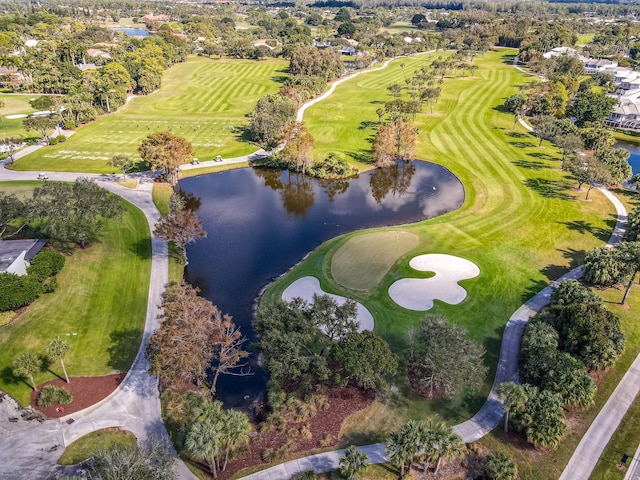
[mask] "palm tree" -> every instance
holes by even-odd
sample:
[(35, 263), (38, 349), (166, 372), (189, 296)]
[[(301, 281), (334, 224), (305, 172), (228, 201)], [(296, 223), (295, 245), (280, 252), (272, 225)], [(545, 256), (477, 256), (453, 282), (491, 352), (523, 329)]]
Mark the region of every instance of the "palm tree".
[(399, 478), (403, 478), (405, 474), (405, 466), (407, 462), (411, 462), (414, 456), (414, 453), (403, 437), (399, 432), (392, 432), (386, 440), (385, 445), (387, 454), (391, 463), (398, 466), (400, 470), (400, 474)]
[(428, 87), (421, 92), (421, 100), (429, 101), (430, 107), (430, 113), (433, 114), (433, 104), (437, 102), (441, 93), (441, 87)]
[(39, 356), (32, 352), (26, 352), (21, 354), (15, 358), (12, 367), (13, 374), (18, 377), (28, 377), (31, 381), (33, 390), (36, 390), (36, 385), (33, 376), (33, 374), (39, 371), (42, 364), (42, 360)]
[(247, 415), (237, 410), (228, 410), (221, 420), (222, 425), (221, 432), (222, 440), (224, 444), (224, 460), (222, 470), (224, 471), (226, 468), (230, 452), (242, 445), (246, 445), (249, 441), (249, 433), (251, 429)]
[(484, 476), (488, 480), (516, 480), (518, 476), (517, 471), (517, 467), (510, 456), (502, 452), (493, 452), (486, 457), (485, 462)]
[(218, 457), (220, 453), (220, 437), (219, 426), (215, 423), (208, 420), (194, 423), (187, 433), (185, 440), (185, 446), (187, 450), (194, 458), (201, 459), (206, 461), (214, 478), (217, 478), (218, 461)]
[(511, 413), (515, 414), (520, 413), (524, 410), (527, 400), (527, 395), (522, 387), (512, 382), (505, 382), (500, 385), (499, 390), (499, 395), (503, 400), (503, 409), (505, 414), (504, 421), (504, 431), (508, 433), (508, 428), (509, 416)]
[(459, 436), (452, 432), (452, 430), (440, 422), (433, 435), (435, 454), (437, 457), (434, 474), (437, 474), (443, 460), (455, 458), (463, 453), (463, 444), (462, 440)]
[(58, 335), (57, 337), (49, 341), (45, 349), (45, 352), (48, 358), (53, 361), (59, 360), (67, 383), (70, 383), (65, 366), (64, 361), (64, 357), (66, 353), (70, 350), (71, 346), (69, 342)]
[(368, 458), (366, 454), (360, 451), (353, 445), (346, 448), (344, 454), (340, 458), (340, 472), (346, 479), (350, 480), (359, 478), (359, 474), (368, 464)]

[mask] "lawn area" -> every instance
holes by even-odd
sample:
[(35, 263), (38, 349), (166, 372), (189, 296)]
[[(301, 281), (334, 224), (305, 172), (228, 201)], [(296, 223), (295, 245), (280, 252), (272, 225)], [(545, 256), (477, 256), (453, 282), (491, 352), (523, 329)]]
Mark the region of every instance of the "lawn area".
[(0, 123), (0, 135), (28, 137), (35, 137), (39, 136), (36, 132), (24, 130), (22, 126), (23, 118), (11, 119), (5, 117), (17, 114), (29, 114), (35, 111), (29, 103), (29, 100), (37, 96), (37, 94), (10, 94), (0, 93), (0, 101), (4, 102), (5, 106), (0, 109), (0, 113), (2, 116), (2, 120)]
[(243, 128), (248, 122), (247, 115), (262, 95), (277, 92), (281, 80), (286, 74), (287, 63), (282, 60), (267, 60), (259, 61), (224, 59), (212, 59), (194, 56), (184, 63), (173, 66), (164, 73), (162, 87), (152, 94), (135, 98), (116, 113), (80, 128), (66, 143), (41, 149), (18, 161), (13, 168), (20, 170), (66, 171), (104, 173), (117, 171), (106, 164), (116, 153), (138, 158), (137, 147), (147, 135), (156, 131), (169, 130), (188, 139), (194, 146), (195, 154), (201, 161), (213, 159), (217, 155), (233, 157), (249, 154), (258, 148), (242, 138)]
[[(125, 201), (127, 209), (123, 218), (115, 222), (107, 222), (101, 234), (101, 239), (86, 250), (73, 249), (73, 253), (67, 257), (65, 267), (57, 276), (58, 288), (54, 293), (40, 296), (18, 320), (0, 328), (0, 388), (11, 395), (24, 405), (28, 404), (31, 387), (21, 379), (16, 379), (11, 372), (11, 365), (16, 355), (26, 351), (42, 352), (47, 341), (58, 335), (68, 338), (72, 348), (64, 359), (70, 376), (92, 376), (127, 370), (134, 359), (138, 349), (145, 320), (151, 262), (151, 246), (148, 225), (142, 212)], [(36, 384), (40, 384), (62, 374), (55, 363), (47, 370), (35, 375)], [(0, 190), (10, 193), (16, 186), (1, 183)]]
[[(364, 304), (374, 315), (376, 332), (385, 338), (396, 352), (403, 352), (405, 333), (418, 323), (426, 313), (400, 309), (387, 295), (388, 287), (399, 278), (416, 275), (408, 265), (410, 258), (419, 253), (445, 253), (459, 256), (474, 262), (481, 270), (480, 276), (462, 283), (468, 293), (467, 299), (459, 305), (448, 305), (438, 301), (430, 313), (444, 314), (454, 323), (464, 326), (487, 350), (486, 361), (492, 370), (484, 388), (457, 399), (428, 402), (410, 393), (404, 378), (396, 379), (396, 389), (379, 402), (378, 411), (343, 432), (349, 437), (364, 443), (380, 439), (380, 433), (396, 427), (407, 419), (435, 414), (453, 424), (469, 419), (485, 400), (495, 371), (503, 329), (509, 317), (522, 303), (549, 283), (580, 263), (586, 251), (606, 241), (614, 224), (614, 209), (599, 192), (587, 202), (583, 201), (584, 193), (572, 190), (576, 184), (561, 171), (558, 150), (545, 141), (539, 149), (535, 138), (519, 128), (512, 130), (513, 116), (501, 110), (505, 98), (517, 91), (517, 87), (532, 79), (511, 67), (514, 51), (501, 50), (474, 59), (479, 68), (475, 78), (450, 78), (445, 81), (440, 100), (434, 107), (434, 115), (420, 113), (415, 124), (419, 131), (417, 157), (443, 165), (458, 177), (465, 187), (465, 203), (458, 211), (431, 220), (392, 229), (416, 234), (420, 240), (418, 246), (401, 257), (377, 286), (365, 291), (349, 290), (338, 284), (332, 274), (332, 260), (342, 245), (364, 232), (355, 232), (329, 241), (319, 247), (303, 262), (267, 290), (263, 301), (274, 301), (291, 282), (305, 275), (318, 276), (325, 291), (352, 298)], [(363, 170), (370, 166), (360, 162), (370, 156), (368, 138), (374, 135), (375, 109), (391, 98), (385, 87), (396, 82), (404, 85), (401, 63), (411, 73), (430, 59), (423, 55), (392, 62), (387, 69), (362, 75), (339, 86), (333, 96), (309, 109), (305, 119), (316, 141), (316, 152), (340, 151)]]
[(136, 445), (136, 438), (132, 433), (118, 428), (106, 428), (108, 429), (97, 430), (82, 437), (68, 445), (64, 452), (57, 462), (61, 465), (75, 465), (93, 456), (98, 452), (111, 449), (116, 446), (120, 446), (131, 447)]

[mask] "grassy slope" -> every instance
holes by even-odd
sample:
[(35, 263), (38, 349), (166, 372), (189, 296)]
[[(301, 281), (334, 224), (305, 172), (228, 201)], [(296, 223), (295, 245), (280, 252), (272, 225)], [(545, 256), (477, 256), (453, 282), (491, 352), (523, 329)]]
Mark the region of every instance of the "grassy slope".
[(107, 450), (117, 446), (128, 447), (132, 447), (136, 445), (136, 438), (132, 433), (118, 428), (105, 428), (107, 429), (98, 430), (88, 434), (69, 444), (57, 463), (61, 465), (74, 465), (94, 456), (98, 452)]
[[(522, 130), (512, 131), (513, 117), (502, 112), (498, 106), (528, 78), (511, 68), (512, 57), (503, 50), (475, 59), (480, 68), (476, 78), (446, 80), (435, 115), (420, 114), (416, 125), (419, 129), (418, 157), (439, 163), (450, 169), (465, 184), (466, 200), (462, 208), (451, 214), (404, 228), (421, 236), (420, 246), (404, 257), (378, 287), (365, 294), (350, 293), (331, 280), (330, 266), (333, 253), (354, 233), (327, 242), (311, 254), (309, 258), (267, 291), (265, 301), (274, 301), (291, 281), (304, 275), (319, 275), (325, 291), (351, 296), (366, 305), (376, 317), (376, 331), (387, 339), (396, 351), (401, 352), (405, 333), (411, 325), (416, 325), (425, 314), (400, 309), (391, 302), (386, 291), (395, 280), (410, 273), (408, 261), (413, 254), (427, 252), (455, 254), (474, 261), (481, 268), (481, 276), (463, 283), (470, 296), (463, 304), (452, 306), (438, 302), (430, 313), (444, 313), (452, 321), (468, 328), (472, 337), (483, 343), (487, 350), (487, 363), (495, 370), (502, 332), (507, 320), (520, 304), (548, 283), (579, 263), (585, 251), (601, 243), (609, 236), (614, 208), (598, 193), (587, 203), (570, 188), (571, 183), (559, 169), (558, 154), (554, 147), (537, 148), (535, 139)], [(368, 148), (367, 138), (373, 134), (373, 129), (357, 129), (362, 120), (376, 121), (377, 102), (388, 100), (387, 84), (404, 82), (399, 60), (384, 70), (364, 75), (337, 88), (334, 96), (310, 109), (306, 118), (319, 151), (335, 150), (355, 153), (352, 157), (363, 158)], [(401, 396), (389, 400), (395, 425), (407, 417), (437, 412), (453, 423), (467, 419), (482, 403), (489, 386), (467, 399), (429, 403), (407, 394), (403, 380), (398, 380)], [(412, 72), (428, 59), (423, 57), (401, 59), (408, 73)], [(382, 424), (388, 420), (386, 413), (372, 418)]]
[[(218, 155), (229, 157), (241, 156), (255, 151), (257, 147), (241, 139), (242, 127), (247, 124), (247, 115), (262, 95), (276, 92), (279, 87), (278, 80), (285, 75), (286, 62), (279, 60), (254, 61), (221, 59), (215, 60), (204, 57), (191, 57), (187, 62), (176, 65), (165, 72), (161, 89), (153, 94), (136, 98), (122, 108), (119, 112), (82, 127), (64, 144), (43, 148), (17, 162), (14, 168), (22, 170), (74, 171), (104, 173), (116, 171), (105, 164), (114, 154), (124, 154), (137, 158), (137, 147), (146, 136), (154, 131), (169, 130), (188, 139), (194, 146), (195, 156), (202, 160), (209, 160)], [(230, 130), (230, 126), (236, 127), (235, 133)]]
[(5, 106), (0, 109), (2, 120), (0, 123), (0, 135), (28, 137), (39, 136), (35, 131), (26, 132), (22, 127), (23, 118), (13, 119), (4, 118), (8, 115), (21, 114), (28, 114), (34, 111), (29, 103), (29, 99), (37, 95), (31, 94), (27, 95), (17, 94), (0, 94), (0, 100), (5, 102)]
[[(149, 231), (145, 217), (138, 209), (127, 203), (127, 211), (121, 220), (106, 223), (100, 240), (86, 250), (75, 250), (58, 276), (58, 288), (55, 293), (44, 295), (33, 303), (19, 319), (0, 329), (0, 388), (9, 393), (24, 405), (29, 403), (30, 387), (20, 379), (13, 378), (10, 365), (16, 355), (28, 350), (41, 354), (47, 341), (58, 335), (77, 334), (68, 336), (73, 348), (64, 359), (70, 376), (104, 375), (114, 371), (127, 371), (138, 349), (146, 313), (151, 250)], [(55, 363), (50, 369), (35, 376), (36, 383), (42, 383), (61, 373)], [(2, 191), (10, 191), (10, 187), (0, 183)]]

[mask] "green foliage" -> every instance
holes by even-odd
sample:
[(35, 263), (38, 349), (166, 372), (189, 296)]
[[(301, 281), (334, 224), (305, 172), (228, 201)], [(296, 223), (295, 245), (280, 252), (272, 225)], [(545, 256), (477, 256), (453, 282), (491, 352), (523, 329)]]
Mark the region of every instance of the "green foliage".
[(333, 180), (338, 179), (342, 179), (354, 176), (358, 173), (357, 169), (350, 167), (346, 160), (340, 157), (331, 151), (321, 162), (316, 163), (306, 171), (310, 174), (309, 175), (317, 178)]
[(576, 117), (576, 126), (582, 127), (591, 122), (596, 123), (608, 118), (617, 102), (615, 98), (608, 97), (604, 92), (581, 91), (577, 94), (569, 110), (569, 115)]
[(314, 480), (316, 479), (316, 475), (314, 471), (312, 470), (308, 470), (295, 475), (291, 477), (291, 480)]
[(32, 276), (42, 282), (47, 278), (55, 275), (63, 268), (65, 261), (65, 256), (59, 252), (51, 251), (40, 251), (30, 262), (30, 266), (27, 270), (29, 276)]
[(44, 292), (42, 284), (36, 277), (28, 275), (26, 276), (20, 276), (10, 273), (0, 273), (0, 311), (16, 310), (34, 301), (38, 296)]
[(251, 114), (251, 118), (249, 127), (253, 139), (259, 143), (269, 146), (275, 144), (279, 138), (286, 124), (294, 119), (297, 111), (297, 105), (292, 99), (278, 95), (273, 95), (269, 94), (260, 98)]
[[(624, 240), (627, 241), (634, 242), (640, 240), (640, 206), (636, 206), (628, 215), (628, 220), (627, 227), (624, 234)], [(640, 184), (640, 174), (633, 177), (637, 177)]]
[(33, 352), (26, 352), (15, 357), (12, 366), (12, 372), (15, 377), (28, 377), (31, 381), (32, 386), (35, 391), (36, 387), (33, 375), (39, 371), (42, 365), (42, 360), (38, 355)]
[(367, 455), (360, 451), (353, 445), (346, 448), (343, 455), (340, 458), (340, 474), (346, 479), (351, 480), (359, 478), (361, 473), (369, 463)]
[(512, 113), (516, 113), (520, 111), (521, 108), (525, 105), (526, 101), (526, 96), (522, 94), (517, 93), (510, 96), (506, 99), (504, 105), (507, 110)]
[(596, 285), (611, 286), (619, 283), (624, 279), (626, 272), (626, 268), (619, 258), (618, 251), (606, 246), (599, 246), (587, 253), (584, 260), (584, 277), (586, 281)]
[(48, 407), (54, 404), (66, 405), (72, 402), (73, 398), (65, 388), (58, 388), (52, 385), (48, 385), (43, 387), (38, 397), (37, 402), (38, 406), (44, 407)]
[(53, 137), (49, 139), (49, 145), (53, 146), (59, 143), (59, 141), (58, 137)]
[(430, 396), (453, 396), (465, 388), (476, 388), (482, 384), (488, 370), (483, 361), (484, 348), (469, 338), (468, 333), (464, 328), (449, 324), (445, 316), (439, 315), (427, 315), (421, 323), (417, 330), (411, 330), (407, 336), (406, 362), (408, 370), (414, 375), (420, 386)]
[(291, 54), (289, 70), (292, 75), (303, 75), (320, 77), (328, 81), (338, 76), (345, 70), (339, 53), (331, 49), (325, 49), (321, 50), (312, 46), (296, 47)]
[(485, 458), (484, 475), (486, 480), (516, 480), (518, 477), (518, 472), (517, 467), (512, 458), (508, 455), (502, 452), (492, 452)]

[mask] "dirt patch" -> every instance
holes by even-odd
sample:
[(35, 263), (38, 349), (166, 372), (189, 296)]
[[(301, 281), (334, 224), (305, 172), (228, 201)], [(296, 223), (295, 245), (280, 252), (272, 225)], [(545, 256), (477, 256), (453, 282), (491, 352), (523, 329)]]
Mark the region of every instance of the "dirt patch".
[[(30, 400), (30, 405), (36, 410), (40, 412), (49, 418), (59, 418), (77, 412), (93, 405), (99, 402), (108, 396), (115, 390), (125, 377), (124, 373), (95, 377), (71, 377), (68, 385), (64, 379), (55, 379), (38, 386), (36, 390), (31, 393)], [(42, 388), (47, 385), (52, 385), (58, 388), (64, 387), (73, 397), (73, 401), (69, 404), (61, 406), (63, 410), (59, 411), (56, 409), (60, 406), (56, 404), (48, 407), (37, 407), (37, 398)]]
[[(248, 452), (238, 456), (229, 462), (226, 471), (218, 473), (218, 480), (226, 480), (240, 470), (268, 464), (262, 460), (261, 455), (267, 449), (275, 450), (280, 449), (286, 450), (286, 457), (272, 462), (277, 464), (288, 459), (299, 457), (296, 453), (335, 449), (338, 442), (338, 437), (343, 421), (351, 415), (369, 406), (375, 400), (375, 393), (349, 386), (345, 388), (336, 388), (328, 389), (324, 393), (329, 403), (329, 407), (307, 420), (293, 423), (289, 422), (282, 431), (252, 432)], [(208, 472), (207, 466), (200, 464), (202, 470)], [(334, 439), (330, 442), (326, 442), (330, 438)]]

